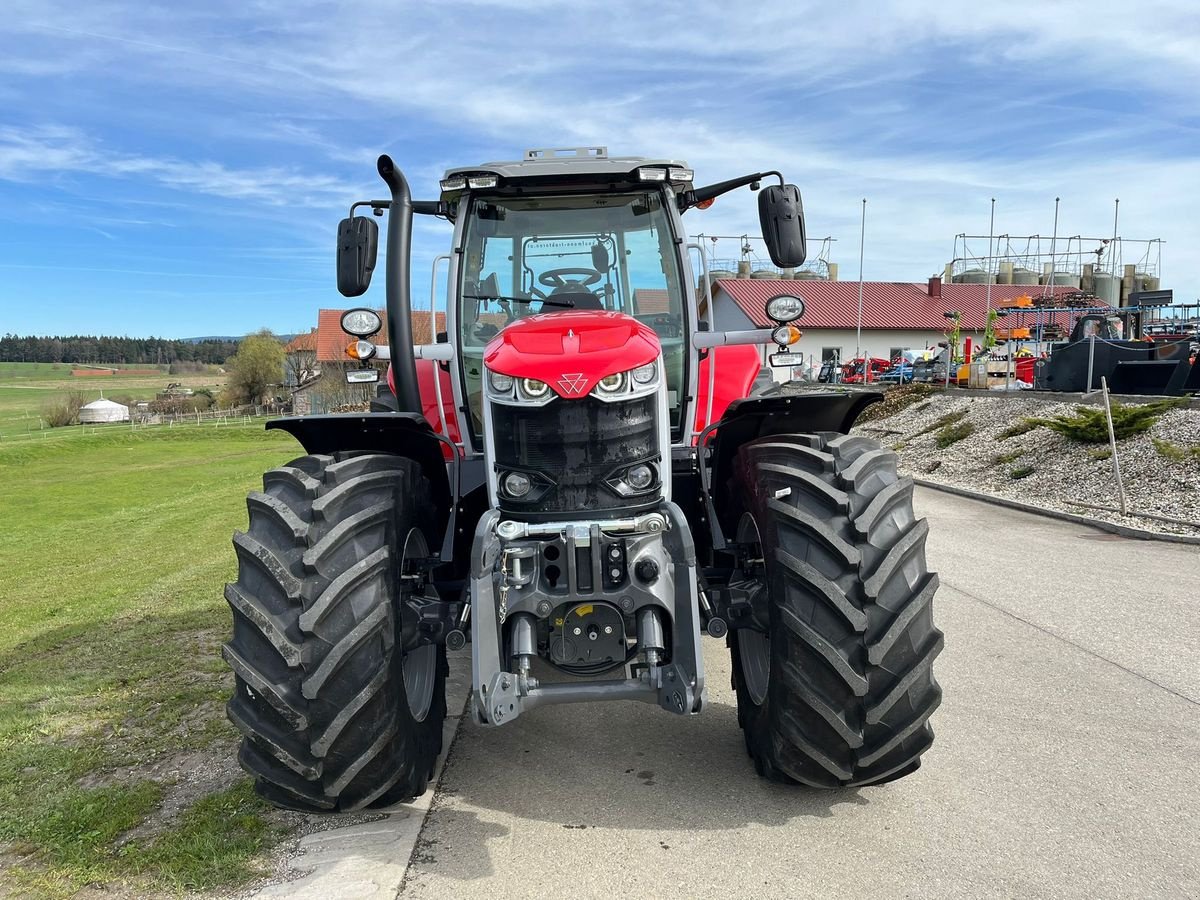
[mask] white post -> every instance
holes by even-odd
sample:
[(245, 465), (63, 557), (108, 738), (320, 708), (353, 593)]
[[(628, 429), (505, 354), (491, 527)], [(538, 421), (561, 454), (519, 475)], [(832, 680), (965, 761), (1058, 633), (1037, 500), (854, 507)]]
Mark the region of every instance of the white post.
[(1119, 467), (1119, 462), (1109, 398), (1109, 394), (1106, 377), (1102, 376), (1102, 386), (1104, 405), (1107, 422), (1113, 472), (1118, 494), (1120, 512), (1123, 516), (1127, 514), (1126, 505), (1126, 499)]
[(1052, 289), (1054, 285), (1054, 274), (1056, 266), (1056, 240), (1060, 198), (1056, 197), (1055, 204), (1054, 225), (1052, 238), (1051, 255), (1051, 269), (1048, 282), (1044, 287), (1042, 296), (1044, 298), (1050, 294), (1055, 293)]
[[(1112, 241), (1110, 247), (1110, 260), (1112, 264), (1112, 274), (1115, 280), (1117, 276), (1118, 267), (1117, 254), (1117, 234), (1119, 207), (1119, 198), (1114, 199), (1114, 228)], [(1119, 288), (1118, 290), (1118, 306), (1120, 306)]]
[[(988, 264), (986, 270), (988, 278), (986, 286), (986, 306), (987, 314), (990, 314), (991, 307), (990, 303), (991, 287), (992, 282), (991, 273), (994, 233), (994, 218), (995, 198), (991, 198), (991, 212), (989, 228), (989, 235)], [(985, 329), (987, 326), (987, 317), (985, 314)]]
[(858, 303), (858, 316), (856, 340), (856, 358), (862, 359), (861, 346), (861, 337), (863, 317), (863, 271), (865, 228), (865, 215), (867, 199), (863, 197), (862, 204), (861, 224), (860, 231), (860, 257)]

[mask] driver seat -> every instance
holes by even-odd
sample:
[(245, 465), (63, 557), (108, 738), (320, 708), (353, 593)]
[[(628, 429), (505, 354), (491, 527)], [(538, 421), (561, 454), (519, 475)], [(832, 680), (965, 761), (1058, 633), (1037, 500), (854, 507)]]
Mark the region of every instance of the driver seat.
[(603, 311), (605, 307), (600, 297), (585, 288), (580, 282), (569, 282), (565, 285), (553, 291), (550, 297), (556, 300), (572, 302), (574, 310)]

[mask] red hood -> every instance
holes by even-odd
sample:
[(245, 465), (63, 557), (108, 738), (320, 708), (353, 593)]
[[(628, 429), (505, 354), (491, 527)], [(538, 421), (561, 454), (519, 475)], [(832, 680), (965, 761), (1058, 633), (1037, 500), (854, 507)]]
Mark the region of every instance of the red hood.
[(569, 311), (530, 316), (510, 324), (487, 344), (483, 361), (490, 370), (520, 378), (532, 378), (545, 382), (563, 398), (576, 399), (587, 395), (601, 378), (614, 373), (629, 370), (656, 360), (660, 353), (660, 344), (655, 331), (630, 316), (615, 312)]

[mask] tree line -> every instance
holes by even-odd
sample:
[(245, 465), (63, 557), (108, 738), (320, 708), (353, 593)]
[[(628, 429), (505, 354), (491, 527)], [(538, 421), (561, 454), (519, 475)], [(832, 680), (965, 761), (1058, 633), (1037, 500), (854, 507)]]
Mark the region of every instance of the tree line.
[(235, 340), (204, 340), (196, 342), (153, 337), (143, 338), (80, 335), (62, 336), (21, 336), (6, 333), (0, 340), (0, 362), (21, 362), (99, 364), (169, 364), (179, 362), (192, 362), (204, 364), (222, 364), (237, 351), (239, 342)]

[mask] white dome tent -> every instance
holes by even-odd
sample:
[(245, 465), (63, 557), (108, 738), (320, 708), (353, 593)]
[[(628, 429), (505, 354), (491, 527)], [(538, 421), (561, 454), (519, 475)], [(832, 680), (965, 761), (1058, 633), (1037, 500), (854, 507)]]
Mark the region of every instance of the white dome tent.
[(79, 416), (80, 424), (98, 424), (103, 423), (126, 422), (130, 421), (130, 412), (127, 406), (102, 398), (80, 407)]

